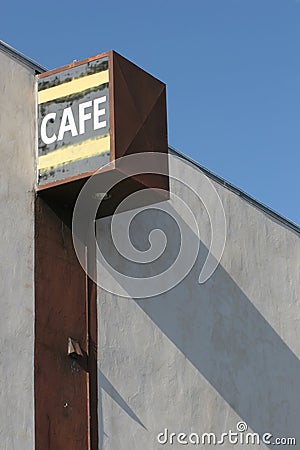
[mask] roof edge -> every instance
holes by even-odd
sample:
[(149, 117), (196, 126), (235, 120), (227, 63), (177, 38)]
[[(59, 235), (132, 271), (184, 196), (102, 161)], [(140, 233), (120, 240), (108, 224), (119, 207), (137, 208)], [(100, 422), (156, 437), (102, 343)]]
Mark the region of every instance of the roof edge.
[(251, 204), (267, 214), (279, 222), (285, 225), (294, 231), (300, 234), (300, 227), (294, 222), (281, 215), (245, 192), (232, 184), (213, 172), (209, 170), (196, 161), (169, 145), (169, 150), (174, 154), (189, 162), (197, 167), (206, 175), (211, 179), (215, 181), (225, 187), (239, 196)]
[(42, 73), (46, 71), (47, 69), (39, 64), (37, 62), (18, 51), (8, 44), (1, 40), (0, 41), (0, 48), (3, 52), (8, 54), (18, 61), (24, 64), (29, 67), (33, 70), (38, 73)]

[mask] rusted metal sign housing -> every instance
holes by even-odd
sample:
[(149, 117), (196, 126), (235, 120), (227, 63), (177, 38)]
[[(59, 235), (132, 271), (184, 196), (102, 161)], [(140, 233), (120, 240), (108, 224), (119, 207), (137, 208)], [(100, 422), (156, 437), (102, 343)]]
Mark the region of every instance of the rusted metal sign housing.
[[(99, 189), (112, 185), (110, 180), (117, 180), (120, 174), (130, 174), (130, 169), (121, 163), (123, 156), (139, 153), (158, 152), (166, 155), (164, 168), (159, 157), (157, 170), (168, 174), (165, 85), (116, 53), (108, 52), (38, 76), (38, 193), (35, 206), (35, 389), (36, 449), (98, 450), (97, 367), (97, 287), (87, 276), (76, 257), (70, 227), (74, 205), (81, 189), (91, 175), (100, 168), (100, 172), (93, 180), (99, 181)], [(131, 193), (148, 187), (150, 192), (149, 202), (155, 202), (168, 197), (169, 177), (155, 174), (155, 162), (154, 158), (154, 173), (145, 173), (128, 177), (108, 190), (108, 201), (102, 202), (98, 211), (98, 216), (112, 214), (121, 201)], [(87, 258), (93, 260), (93, 255), (85, 253)]]
[[(38, 76), (38, 100), (39, 106), (38, 129), (38, 189), (46, 200), (54, 207), (62, 209), (61, 215), (71, 211), (78, 195), (86, 180), (100, 168), (104, 166), (103, 173), (118, 170), (114, 162), (123, 156), (137, 153), (150, 152), (168, 153), (167, 139), (166, 88), (164, 84), (115, 52), (110, 51), (88, 59), (73, 63), (53, 71), (46, 72)], [(119, 202), (129, 194), (145, 187), (163, 189), (168, 192), (168, 177), (160, 175), (151, 176), (146, 174), (131, 180), (126, 180), (111, 193), (112, 200), (102, 207), (101, 215), (112, 214)], [(153, 201), (161, 200), (161, 195), (154, 194)]]

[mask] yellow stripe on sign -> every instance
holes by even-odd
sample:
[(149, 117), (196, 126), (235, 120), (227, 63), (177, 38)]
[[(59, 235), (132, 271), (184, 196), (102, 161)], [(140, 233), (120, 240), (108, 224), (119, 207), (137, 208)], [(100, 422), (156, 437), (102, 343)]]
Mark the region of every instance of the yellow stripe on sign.
[(75, 79), (71, 81), (63, 83), (57, 86), (52, 87), (38, 92), (38, 103), (40, 104), (81, 92), (85, 90), (99, 86), (104, 83), (108, 83), (109, 79), (109, 72), (110, 71), (106, 70), (101, 72)]
[(38, 160), (38, 165), (39, 171), (44, 172), (48, 170), (54, 169), (59, 166), (76, 161), (98, 155), (105, 152), (110, 150), (110, 135), (106, 135), (96, 138), (87, 140), (77, 144), (69, 146), (65, 146), (57, 150), (51, 152), (45, 155), (40, 156)]

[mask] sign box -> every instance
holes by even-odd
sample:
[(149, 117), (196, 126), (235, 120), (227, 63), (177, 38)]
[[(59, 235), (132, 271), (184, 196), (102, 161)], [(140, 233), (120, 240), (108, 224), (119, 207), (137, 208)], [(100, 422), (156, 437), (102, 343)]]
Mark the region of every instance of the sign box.
[[(68, 209), (72, 209), (80, 190), (88, 178), (103, 166), (103, 173), (117, 171), (116, 161), (123, 156), (137, 153), (152, 152), (168, 153), (166, 101), (166, 85), (114, 51), (110, 51), (81, 61), (76, 61), (66, 66), (38, 75), (38, 192), (51, 204)], [(145, 174), (125, 182), (123, 187), (116, 189), (109, 206), (103, 215), (111, 214), (120, 201), (129, 193), (145, 188), (164, 189), (167, 193), (169, 186), (168, 177), (160, 175), (153, 176)]]

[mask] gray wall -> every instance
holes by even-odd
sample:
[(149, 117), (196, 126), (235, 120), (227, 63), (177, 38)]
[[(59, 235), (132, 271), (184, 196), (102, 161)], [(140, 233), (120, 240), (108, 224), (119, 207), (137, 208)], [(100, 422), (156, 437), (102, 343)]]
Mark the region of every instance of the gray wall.
[[(299, 235), (216, 182), (214, 184), (222, 200), (227, 220), (227, 241), (221, 263), (211, 278), (200, 286), (197, 281), (210, 243), (210, 229), (208, 215), (197, 198), (177, 183), (172, 182), (172, 191), (179, 194), (192, 208), (200, 227), (202, 247), (197, 262), (184, 281), (171, 290), (154, 298), (134, 300), (134, 293), (129, 292), (130, 298), (119, 297), (100, 288), (98, 293), (99, 359), (99, 414), (100, 450), (131, 450), (169, 448), (212, 448), (208, 445), (200, 446), (174, 444), (158, 445), (156, 435), (167, 427), (170, 432), (201, 433), (213, 431), (219, 435), (230, 430), (236, 431), (236, 425), (241, 419), (248, 424), (249, 429), (261, 434), (270, 433), (275, 437), (296, 437), (300, 447), (300, 327), (299, 266), (300, 256)], [(174, 252), (179, 245), (174, 222), (164, 214), (152, 211), (140, 214), (132, 224), (131, 234), (134, 244), (141, 250), (147, 248), (149, 231), (155, 228), (166, 229), (169, 241), (160, 267), (174, 260)], [(97, 236), (101, 250), (111, 264), (123, 273), (145, 275), (149, 269), (142, 265), (134, 265), (116, 253), (110, 237), (110, 218), (98, 220)], [(188, 229), (191, 245), (196, 243), (197, 237)], [(243, 447), (227, 443), (220, 447), (228, 449)], [(252, 449), (267, 448), (262, 444), (245, 446)], [(98, 280), (100, 284), (103, 271), (100, 263), (98, 270)]]
[(1, 218), (0, 223), (0, 246), (1, 250), (0, 269), (0, 294), (1, 310), (0, 319), (1, 343), (0, 378), (1, 382), (0, 397), (0, 448), (7, 450), (32, 450), (34, 446), (34, 386), (33, 382), (34, 360), (34, 218), (34, 183), (35, 177), (34, 168), (35, 134), (35, 97), (34, 72), (0, 51), (0, 102), (1, 106), (0, 123), (0, 144), (1, 166), (0, 199)]

